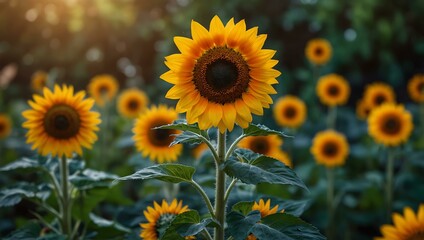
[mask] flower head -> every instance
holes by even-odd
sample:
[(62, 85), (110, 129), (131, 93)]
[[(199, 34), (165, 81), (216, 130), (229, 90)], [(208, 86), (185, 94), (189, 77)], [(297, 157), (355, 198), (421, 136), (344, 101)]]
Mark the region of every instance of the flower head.
[(386, 103), (372, 111), (368, 119), (368, 133), (373, 137), (376, 142), (383, 144), (387, 146), (396, 146), (407, 141), (413, 129), (412, 115), (401, 105)]
[(31, 80), (31, 85), (32, 89), (36, 92), (40, 92), (41, 93), (44, 87), (47, 85), (48, 75), (45, 71), (37, 71), (32, 75)]
[(102, 107), (108, 102), (109, 102), (116, 96), (119, 86), (117, 81), (113, 76), (105, 74), (101, 75), (98, 75), (92, 78), (87, 86), (89, 95), (94, 98), (96, 104)]
[(424, 239), (424, 204), (420, 204), (416, 214), (410, 207), (405, 207), (403, 211), (403, 216), (398, 213), (393, 213), (392, 216), (393, 221), (393, 225), (384, 225), (380, 228), (381, 234), (384, 236), (374, 238), (374, 240), (390, 240), (394, 239), (399, 240), (420, 240)]
[(350, 93), (350, 87), (348, 81), (343, 77), (337, 74), (329, 74), (321, 77), (318, 81), (316, 89), (317, 94), (319, 98), (322, 103), (331, 106), (342, 105), (346, 103), (349, 97)]
[(413, 77), (409, 82), (407, 87), (408, 89), (409, 97), (410, 95), (411, 99), (417, 102), (424, 102), (424, 74), (417, 74), (413, 76)]
[(395, 94), (392, 87), (389, 85), (384, 83), (378, 82), (377, 83), (373, 83), (368, 85), (365, 90), (363, 98), (365, 102), (366, 105), (372, 110), (377, 107), (383, 104), (384, 103), (395, 103), (396, 99)]
[(332, 48), (330, 42), (326, 40), (321, 38), (316, 38), (318, 39), (313, 39), (308, 42), (305, 49), (305, 54), (308, 60), (312, 63), (316, 65), (323, 65), (327, 63), (330, 59), (332, 56)]
[(215, 16), (211, 21), (209, 31), (194, 20), (191, 24), (192, 38), (175, 37), (174, 41), (181, 53), (168, 56), (165, 63), (170, 70), (162, 75), (162, 79), (174, 85), (166, 94), (166, 98), (179, 100), (175, 109), (181, 113), (186, 112), (187, 122), (191, 124), (197, 122), (200, 129), (207, 129), (211, 127), (218, 127), (220, 132), (232, 131), (235, 123), (245, 129), (252, 120), (252, 114), (263, 115), (263, 108), (268, 108), (273, 101), (269, 95), (277, 93), (272, 85), (278, 83), (276, 79), (281, 73), (273, 68), (279, 61), (272, 59), (276, 51), (262, 48), (266, 38), (264, 34), (258, 35), (258, 27), (247, 29), (244, 19), (237, 23), (232, 19), (224, 26), (219, 17)]
[(1, 113), (0, 114), (0, 139), (3, 139), (10, 135), (12, 128), (12, 123), (10, 118), (8, 115)]
[(82, 156), (82, 147), (91, 149), (92, 145), (97, 139), (95, 132), (99, 130), (97, 125), (101, 122), (99, 113), (90, 111), (94, 103), (94, 99), (84, 99), (85, 95), (84, 90), (74, 94), (74, 87), (64, 85), (61, 87), (55, 84), (53, 92), (45, 87), (43, 91), (43, 96), (35, 94), (33, 97), (34, 101), (27, 101), (32, 109), (24, 111), (22, 115), (26, 118), (26, 122), (23, 123), (23, 127), (28, 129), (27, 135), (27, 143), (32, 143), (32, 149), (37, 148), (39, 153), (42, 155), (62, 156), (71, 157), (75, 152)]
[(135, 88), (131, 88), (133, 89), (128, 89), (123, 91), (119, 96), (117, 102), (117, 109), (120, 114), (128, 118), (135, 118), (142, 112), (146, 109), (148, 102), (148, 98), (144, 92)]
[(273, 108), (273, 114), (276, 121), (280, 126), (296, 128), (303, 124), (306, 118), (307, 113), (305, 104), (302, 100), (295, 96), (287, 95), (287, 96), (279, 98)]
[(174, 139), (178, 131), (165, 129), (154, 129), (157, 127), (164, 125), (170, 124), (178, 118), (178, 113), (173, 108), (169, 108), (164, 105), (157, 106), (153, 106), (145, 111), (137, 118), (133, 129), (135, 145), (138, 151), (140, 151), (144, 158), (148, 156), (153, 160), (159, 163), (176, 161), (178, 156), (181, 154), (183, 146), (180, 144), (170, 146)]
[(328, 130), (317, 133), (313, 140), (312, 146), (310, 150), (316, 161), (319, 164), (325, 165), (327, 167), (333, 167), (343, 165), (349, 153), (349, 146), (347, 141), (344, 135), (333, 130)]
[(357, 102), (356, 111), (356, 113), (359, 119), (366, 120), (369, 115), (371, 111), (370, 107), (367, 104), (363, 99), (362, 99)]

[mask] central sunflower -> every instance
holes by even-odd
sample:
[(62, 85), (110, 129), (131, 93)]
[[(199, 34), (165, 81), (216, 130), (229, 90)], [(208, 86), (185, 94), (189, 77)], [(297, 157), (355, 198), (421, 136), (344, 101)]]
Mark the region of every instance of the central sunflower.
[(191, 124), (198, 122), (200, 130), (207, 129), (211, 127), (218, 127), (221, 133), (227, 130), (232, 131), (235, 123), (245, 129), (252, 120), (252, 114), (263, 115), (263, 108), (268, 108), (273, 101), (269, 95), (277, 93), (272, 85), (278, 83), (276, 79), (281, 73), (273, 68), (279, 61), (271, 59), (275, 55), (275, 50), (262, 49), (267, 35), (257, 35), (257, 27), (246, 30), (245, 20), (243, 20), (235, 24), (232, 18), (225, 26), (216, 15), (211, 21), (209, 31), (193, 20), (191, 25), (192, 39), (183, 37), (175, 37), (174, 41), (181, 53), (168, 56), (165, 63), (170, 70), (162, 75), (162, 79), (174, 85), (165, 96), (170, 99), (178, 99), (176, 110), (182, 113), (186, 112), (187, 122)]

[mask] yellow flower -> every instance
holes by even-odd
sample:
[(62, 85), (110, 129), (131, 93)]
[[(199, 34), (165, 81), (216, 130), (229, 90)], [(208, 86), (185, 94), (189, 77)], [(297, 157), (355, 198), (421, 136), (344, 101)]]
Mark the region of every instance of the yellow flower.
[(117, 81), (113, 76), (105, 74), (101, 75), (98, 75), (92, 78), (87, 86), (89, 95), (93, 97), (97, 105), (103, 107), (105, 104), (113, 99), (117, 93), (119, 86)]
[(245, 129), (252, 120), (252, 114), (263, 115), (263, 108), (268, 108), (273, 101), (269, 95), (277, 93), (272, 85), (278, 83), (276, 79), (281, 73), (273, 68), (279, 61), (272, 59), (276, 51), (262, 48), (266, 38), (264, 34), (258, 35), (256, 27), (247, 30), (244, 19), (235, 24), (233, 18), (224, 26), (219, 17), (215, 16), (211, 21), (209, 31), (194, 20), (191, 24), (192, 39), (183, 37), (175, 37), (174, 41), (181, 53), (168, 56), (165, 63), (170, 70), (162, 75), (162, 79), (174, 85), (166, 94), (166, 98), (179, 100), (176, 106), (176, 110), (181, 113), (186, 112), (187, 122), (191, 124), (198, 122), (199, 128), (203, 130), (212, 127), (218, 127), (221, 133), (227, 130), (232, 131), (235, 123)]
[(117, 109), (120, 114), (128, 118), (136, 118), (141, 112), (145, 110), (148, 103), (148, 98), (144, 92), (135, 88), (131, 88), (133, 89), (128, 89), (123, 91), (119, 96), (117, 100)]
[(424, 102), (424, 74), (417, 74), (413, 76), (413, 77), (409, 82), (407, 88), (408, 88), (408, 92), (412, 100), (416, 101), (417, 102)]
[(1, 113), (0, 114), (0, 139), (4, 139), (4, 138), (8, 137), (11, 132), (12, 128), (12, 123), (9, 116), (5, 114)]
[(384, 103), (395, 103), (395, 94), (391, 86), (387, 84), (383, 83), (374, 83), (368, 85), (365, 90), (363, 98), (367, 106), (372, 110), (377, 107)]
[(350, 88), (349, 84), (347, 80), (341, 76), (337, 74), (330, 74), (323, 76), (318, 80), (316, 88), (317, 95), (322, 103), (331, 106), (342, 105), (346, 103), (349, 97), (350, 93)]
[(344, 135), (333, 130), (328, 130), (317, 133), (313, 140), (312, 146), (310, 150), (316, 161), (319, 164), (325, 165), (327, 167), (335, 167), (344, 164), (347, 157), (349, 153), (349, 146), (347, 141)]
[(403, 216), (398, 213), (393, 213), (392, 217), (394, 225), (388, 225), (388, 224), (381, 226), (380, 231), (383, 236), (374, 238), (374, 240), (420, 240), (424, 239), (424, 204), (420, 204), (417, 214), (409, 207), (405, 207), (403, 211)]
[(163, 129), (153, 129), (156, 127), (169, 124), (178, 119), (178, 113), (172, 108), (168, 108), (163, 105), (153, 106), (145, 111), (137, 118), (133, 129), (134, 135), (133, 139), (134, 139), (137, 150), (141, 152), (143, 157), (149, 156), (153, 161), (157, 161), (159, 163), (176, 161), (179, 155), (181, 154), (183, 146), (180, 144), (170, 147), (170, 143), (174, 140), (175, 136), (172, 136), (180, 131)]
[(356, 113), (359, 119), (365, 120), (369, 115), (371, 110), (369, 106), (367, 106), (367, 103), (362, 99), (358, 101), (356, 108)]
[(185, 206), (182, 205), (182, 201), (177, 201), (175, 198), (169, 205), (167, 201), (163, 200), (161, 206), (155, 201), (153, 207), (148, 206), (146, 211), (144, 211), (144, 215), (148, 222), (146, 223), (141, 223), (140, 225), (142, 229), (140, 235), (141, 238), (145, 240), (156, 240), (160, 238), (158, 229), (166, 229), (172, 221), (177, 215), (185, 212), (189, 210), (187, 205)]
[(92, 145), (97, 139), (95, 132), (99, 130), (97, 125), (101, 122), (99, 113), (90, 111), (94, 103), (94, 99), (84, 99), (85, 95), (85, 91), (80, 91), (74, 95), (74, 87), (63, 85), (62, 88), (55, 84), (53, 92), (45, 87), (43, 90), (43, 96), (35, 94), (33, 97), (34, 101), (27, 101), (32, 108), (21, 113), (28, 120), (21, 125), (28, 130), (27, 135), (27, 143), (32, 143), (32, 149), (37, 148), (39, 153), (45, 156), (50, 153), (53, 156), (62, 156), (71, 157), (74, 152), (82, 156), (82, 147), (91, 149)]
[(318, 38), (317, 39), (313, 39), (308, 42), (307, 45), (305, 49), (305, 54), (308, 60), (312, 63), (316, 65), (323, 65), (327, 63), (330, 59), (332, 56), (332, 48), (330, 42), (324, 39)]
[[(254, 205), (252, 206), (252, 210), (257, 210), (260, 212), (261, 216), (261, 218), (263, 218), (269, 215), (277, 213), (279, 205), (275, 205), (272, 209), (270, 205), (270, 200), (269, 198), (266, 202), (266, 204), (263, 199), (260, 199), (259, 202), (254, 202)], [(253, 234), (249, 234), (246, 240), (255, 240), (257, 239)], [(283, 213), (284, 211), (284, 209), (279, 212)]]
[(274, 106), (273, 110), (273, 114), (276, 121), (280, 126), (296, 128), (303, 124), (306, 118), (307, 113), (305, 104), (302, 100), (295, 96), (287, 95), (287, 96), (279, 98)]
[(31, 85), (32, 89), (36, 92), (42, 92), (43, 88), (47, 85), (48, 75), (46, 72), (42, 71), (37, 71), (32, 75), (31, 80)]
[(376, 142), (388, 146), (397, 146), (407, 141), (413, 129), (412, 115), (401, 105), (397, 105), (389, 103), (386, 103), (377, 108), (373, 110), (368, 118), (368, 132), (373, 138)]

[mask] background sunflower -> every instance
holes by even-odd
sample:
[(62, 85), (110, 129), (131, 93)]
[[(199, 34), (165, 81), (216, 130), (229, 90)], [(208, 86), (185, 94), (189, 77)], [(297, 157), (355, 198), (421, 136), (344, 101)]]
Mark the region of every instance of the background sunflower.
[(308, 41), (305, 50), (305, 54), (308, 60), (312, 63), (316, 65), (323, 65), (325, 64), (331, 59), (332, 55), (332, 47), (329, 41), (325, 39), (320, 38), (316, 38)]
[(145, 110), (147, 106), (149, 101), (148, 98), (144, 92), (140, 90), (133, 88), (134, 89), (129, 89), (125, 90), (118, 96), (117, 103), (117, 109), (120, 114), (128, 118), (136, 118), (141, 112)]
[(417, 74), (413, 76), (413, 77), (409, 82), (407, 86), (408, 91), (409, 95), (413, 101), (414, 100), (416, 102), (424, 102), (424, 74)]
[(395, 103), (396, 101), (396, 97), (392, 87), (389, 85), (385, 83), (377, 82), (378, 83), (373, 83), (366, 86), (366, 88), (364, 92), (363, 98), (367, 105), (371, 109), (373, 109), (379, 106), (384, 103)]
[(290, 95), (286, 95), (286, 96), (279, 98), (276, 102), (273, 108), (273, 115), (277, 123), (281, 126), (287, 127), (296, 128), (302, 125), (306, 119), (307, 111), (305, 103), (299, 98), (295, 96)]
[(8, 115), (1, 113), (0, 114), (0, 139), (1, 139), (5, 138), (9, 136), (12, 130), (12, 123), (10, 118)]
[(331, 106), (342, 105), (346, 103), (350, 95), (350, 87), (348, 81), (343, 77), (337, 74), (329, 74), (323, 76), (319, 78), (316, 88), (316, 92), (321, 102), (327, 105)]
[(324, 165), (328, 167), (334, 167), (339, 166), (344, 164), (347, 157), (349, 153), (349, 146), (347, 141), (344, 135), (333, 130), (326, 130), (316, 134), (313, 140), (312, 145), (310, 150), (315, 159), (318, 164)]
[(93, 99), (95, 100), (96, 104), (102, 107), (103, 106), (108, 102), (110, 102), (116, 95), (118, 91), (119, 87), (119, 85), (117, 81), (113, 76), (107, 74), (103, 74), (101, 75), (97, 75), (92, 78), (89, 83), (87, 87), (88, 92)]
[(43, 88), (47, 85), (48, 78), (48, 74), (44, 71), (37, 71), (32, 75), (31, 80), (31, 85), (32, 89), (36, 92), (42, 92)]

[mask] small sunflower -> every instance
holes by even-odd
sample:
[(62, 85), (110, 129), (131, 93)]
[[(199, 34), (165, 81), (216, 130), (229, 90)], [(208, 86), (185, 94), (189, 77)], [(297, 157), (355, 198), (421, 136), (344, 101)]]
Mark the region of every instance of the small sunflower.
[[(259, 202), (254, 202), (254, 204), (252, 207), (252, 212), (253, 210), (257, 210), (260, 212), (261, 216), (261, 218), (263, 218), (269, 215), (271, 215), (277, 213), (279, 207), (280, 206), (276, 205), (272, 208), (271, 207), (271, 203), (269, 198), (266, 202), (262, 199), (260, 199)], [(249, 236), (245, 239), (248, 240), (257, 240), (257, 239), (253, 234), (249, 234)], [(284, 211), (284, 209), (279, 212), (283, 213)]]
[(279, 136), (275, 135), (270, 135), (266, 136), (251, 136), (243, 138), (238, 144), (238, 147), (241, 148), (249, 149), (254, 152), (257, 153), (268, 156), (271, 156), (275, 154), (275, 152), (279, 151), (283, 143), (283, 141)]
[(135, 88), (131, 88), (133, 89), (128, 89), (123, 91), (119, 96), (117, 100), (117, 109), (120, 114), (128, 118), (136, 118), (141, 112), (145, 110), (148, 103), (148, 98), (144, 92)]
[(386, 103), (372, 111), (368, 119), (368, 132), (374, 139), (377, 142), (387, 146), (396, 146), (402, 143), (407, 141), (413, 129), (413, 125), (412, 116), (402, 105), (398, 105)]
[(153, 128), (169, 124), (178, 119), (178, 113), (172, 108), (168, 108), (164, 105), (160, 105), (157, 107), (153, 106), (145, 111), (137, 118), (133, 129), (135, 145), (138, 151), (142, 153), (143, 157), (149, 156), (153, 161), (157, 161), (159, 163), (176, 161), (178, 156), (181, 154), (183, 146), (180, 144), (169, 147), (171, 143), (176, 136), (172, 136), (178, 133), (178, 130), (158, 129)]
[(11, 132), (12, 128), (12, 123), (10, 118), (8, 115), (0, 113), (0, 139), (3, 139), (9, 136)]
[(384, 103), (395, 103), (395, 94), (391, 86), (387, 84), (378, 82), (379, 83), (373, 83), (368, 85), (365, 90), (363, 98), (366, 103), (366, 104), (371, 110), (379, 106)]
[(317, 163), (324, 165), (327, 167), (333, 167), (343, 165), (349, 153), (349, 146), (347, 141), (344, 135), (333, 130), (328, 130), (317, 133), (313, 140), (312, 146), (310, 150), (314, 157)]
[(367, 103), (362, 99), (357, 102), (356, 111), (356, 113), (359, 119), (366, 120), (369, 115), (371, 110), (369, 106), (368, 107)]
[(398, 213), (393, 213), (392, 217), (394, 225), (384, 225), (380, 228), (381, 234), (384, 236), (374, 238), (374, 240), (420, 240), (424, 239), (424, 204), (420, 204), (417, 214), (409, 207), (405, 207), (403, 211), (403, 216)]
[(155, 201), (153, 207), (148, 206), (146, 211), (144, 211), (144, 215), (148, 222), (146, 223), (141, 223), (140, 226), (142, 229), (140, 235), (141, 238), (145, 240), (156, 240), (160, 238), (159, 233), (164, 231), (168, 227), (172, 221), (177, 215), (185, 212), (189, 210), (187, 205), (183, 206), (182, 201), (177, 201), (175, 198), (169, 205), (167, 201), (163, 200), (161, 206)]
[(174, 41), (181, 53), (168, 56), (165, 63), (170, 70), (162, 75), (162, 79), (174, 85), (166, 94), (166, 98), (179, 100), (176, 106), (176, 110), (181, 113), (186, 112), (187, 122), (191, 124), (198, 122), (199, 128), (203, 130), (212, 127), (218, 127), (221, 133), (227, 130), (232, 131), (235, 123), (245, 129), (252, 120), (252, 114), (263, 115), (263, 108), (268, 108), (273, 101), (269, 95), (277, 93), (272, 85), (278, 83), (276, 79), (281, 73), (273, 68), (279, 61), (272, 59), (276, 51), (262, 48), (267, 36), (263, 34), (259, 35), (257, 26), (247, 30), (244, 19), (237, 23), (232, 19), (224, 26), (219, 17), (215, 16), (211, 21), (209, 31), (194, 20), (191, 24), (192, 39), (183, 37), (175, 37)]
[(43, 96), (37, 95), (33, 95), (34, 101), (27, 101), (32, 108), (21, 113), (28, 120), (21, 125), (28, 130), (27, 135), (27, 143), (32, 143), (32, 149), (37, 148), (39, 153), (45, 156), (50, 153), (53, 156), (62, 156), (71, 157), (74, 152), (82, 156), (82, 147), (91, 149), (92, 145), (97, 139), (95, 132), (99, 130), (97, 125), (101, 122), (99, 113), (90, 111), (94, 103), (94, 99), (84, 99), (85, 95), (85, 91), (80, 91), (74, 95), (74, 87), (63, 85), (62, 88), (55, 84), (53, 93), (50, 89), (45, 87), (43, 91)]
[(350, 93), (350, 87), (348, 81), (343, 77), (337, 74), (329, 74), (323, 76), (319, 79), (316, 87), (316, 91), (319, 98), (322, 103), (331, 106), (342, 105), (346, 103), (349, 97)]
[(307, 114), (306, 107), (305, 103), (299, 98), (295, 96), (287, 95), (287, 96), (279, 98), (274, 106), (273, 111), (274, 118), (279, 125), (285, 127), (297, 128), (304, 123)]
[(413, 76), (413, 77), (409, 82), (407, 88), (408, 88), (408, 92), (412, 100), (416, 101), (417, 102), (424, 102), (424, 74), (417, 74)]
[(37, 71), (32, 75), (31, 80), (31, 85), (32, 89), (36, 92), (42, 92), (44, 87), (47, 85), (48, 75), (45, 71)]
[(318, 39), (313, 39), (308, 42), (305, 49), (305, 54), (308, 60), (312, 63), (316, 65), (323, 65), (327, 63), (330, 59), (332, 56), (332, 47), (329, 41), (325, 40), (326, 39), (316, 38)]
[(116, 95), (119, 87), (117, 80), (112, 76), (110, 75), (104, 74), (102, 75), (98, 75), (92, 78), (87, 86), (89, 95), (94, 98), (96, 104), (102, 107), (108, 102), (112, 100)]

